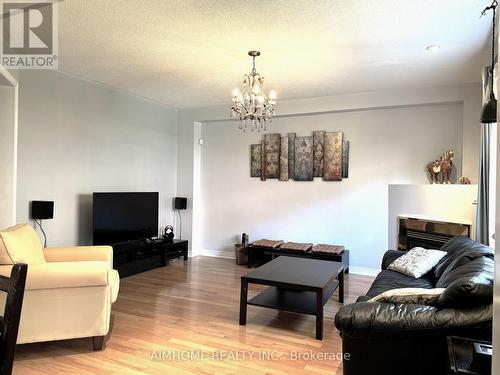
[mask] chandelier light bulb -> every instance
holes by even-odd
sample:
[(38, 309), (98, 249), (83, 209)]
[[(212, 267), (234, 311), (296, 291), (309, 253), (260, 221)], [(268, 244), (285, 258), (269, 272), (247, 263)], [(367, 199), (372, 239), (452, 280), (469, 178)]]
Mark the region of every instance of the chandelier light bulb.
[(276, 104), (277, 94), (275, 90), (271, 90), (269, 93), (269, 102), (272, 104)]
[(243, 101), (243, 97), (240, 91), (236, 88), (233, 91), (233, 99), (232, 99), (234, 103), (241, 103)]
[(261, 88), (258, 82), (259, 81), (256, 81), (253, 86), (252, 91), (253, 94), (255, 95), (259, 95), (261, 92)]

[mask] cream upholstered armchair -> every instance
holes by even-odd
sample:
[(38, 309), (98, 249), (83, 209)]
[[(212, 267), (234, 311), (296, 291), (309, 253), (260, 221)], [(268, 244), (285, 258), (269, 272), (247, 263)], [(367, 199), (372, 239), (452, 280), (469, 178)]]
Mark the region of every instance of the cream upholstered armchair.
[[(8, 276), (14, 263), (28, 263), (27, 277), (17, 344), (88, 337), (93, 337), (94, 350), (102, 349), (104, 339), (108, 332), (110, 323), (111, 304), (116, 301), (119, 288), (119, 276), (117, 271), (112, 269), (112, 248), (108, 246), (86, 246), (62, 248), (42, 248), (38, 235), (29, 224), (20, 224), (0, 231), (0, 274)], [(0, 299), (1, 312), (6, 300)]]

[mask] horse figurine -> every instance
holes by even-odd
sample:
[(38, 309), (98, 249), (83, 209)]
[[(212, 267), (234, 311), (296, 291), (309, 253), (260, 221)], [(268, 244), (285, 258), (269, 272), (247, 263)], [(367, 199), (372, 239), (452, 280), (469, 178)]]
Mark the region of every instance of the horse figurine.
[(443, 184), (451, 184), (450, 179), (451, 173), (453, 168), (454, 150), (450, 149), (443, 154), (440, 159), (441, 178)]
[(431, 183), (434, 184), (439, 183), (438, 177), (441, 170), (441, 164), (440, 160), (436, 160), (433, 162), (428, 163), (427, 168), (426, 168), (431, 180)]
[[(453, 165), (454, 152), (451, 148), (443, 154), (439, 159), (434, 161), (427, 164), (426, 169), (429, 174), (430, 178), (432, 184), (440, 184), (438, 183), (447, 184), (451, 184), (450, 180), (450, 176), (452, 171)], [(441, 173), (441, 181), (439, 181), (439, 176)]]

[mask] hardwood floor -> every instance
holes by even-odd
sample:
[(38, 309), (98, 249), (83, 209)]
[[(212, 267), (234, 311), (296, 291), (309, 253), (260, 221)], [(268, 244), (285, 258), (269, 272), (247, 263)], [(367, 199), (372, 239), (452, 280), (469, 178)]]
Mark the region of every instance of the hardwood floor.
[[(325, 306), (324, 339), (320, 341), (314, 339), (315, 317), (249, 306), (246, 326), (238, 326), (240, 282), (238, 278), (249, 270), (244, 266), (236, 266), (233, 260), (207, 257), (196, 257), (184, 262), (180, 260), (172, 261), (165, 267), (122, 279), (118, 301), (112, 306), (112, 327), (103, 351), (93, 352), (91, 338), (43, 343), (18, 345), (13, 373), (19, 375), (42, 374), (227, 374), (341, 374), (341, 361), (335, 357), (341, 350), (340, 338), (333, 324), (333, 318), (339, 307), (337, 291)], [(345, 303), (353, 302), (359, 295), (364, 294), (374, 278), (350, 274), (346, 276)], [(249, 297), (253, 296), (261, 287), (249, 285)]]

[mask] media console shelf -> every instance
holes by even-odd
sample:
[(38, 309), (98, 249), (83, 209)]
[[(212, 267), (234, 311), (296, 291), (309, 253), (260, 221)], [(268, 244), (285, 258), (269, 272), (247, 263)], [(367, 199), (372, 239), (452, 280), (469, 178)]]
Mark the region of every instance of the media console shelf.
[(124, 277), (139, 273), (156, 268), (166, 266), (168, 260), (183, 256), (185, 262), (188, 258), (188, 240), (175, 240), (171, 242), (161, 239), (155, 240), (141, 240), (125, 242), (111, 245), (113, 248), (113, 266), (119, 273), (120, 277)]

